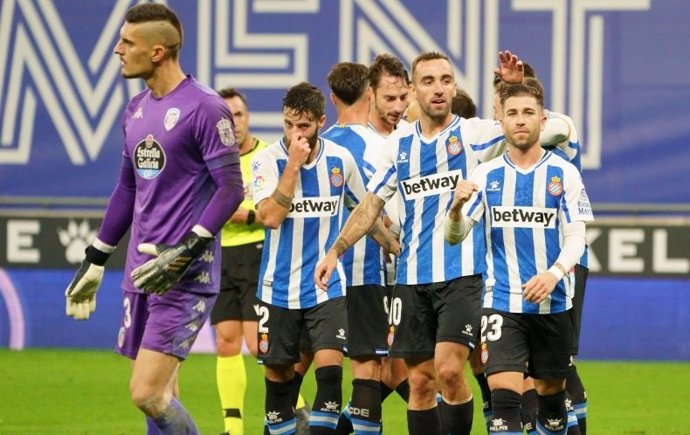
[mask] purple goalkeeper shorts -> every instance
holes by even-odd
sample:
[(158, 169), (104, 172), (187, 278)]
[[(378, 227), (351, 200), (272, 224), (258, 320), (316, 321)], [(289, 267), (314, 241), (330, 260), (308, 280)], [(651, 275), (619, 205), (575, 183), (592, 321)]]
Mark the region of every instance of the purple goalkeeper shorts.
[(181, 289), (172, 288), (162, 296), (123, 291), (123, 306), (124, 310), (116, 344), (115, 351), (131, 359), (136, 359), (140, 347), (174, 356), (182, 360), (186, 358), (199, 332), (209, 316), (217, 295), (201, 294), (188, 292)]

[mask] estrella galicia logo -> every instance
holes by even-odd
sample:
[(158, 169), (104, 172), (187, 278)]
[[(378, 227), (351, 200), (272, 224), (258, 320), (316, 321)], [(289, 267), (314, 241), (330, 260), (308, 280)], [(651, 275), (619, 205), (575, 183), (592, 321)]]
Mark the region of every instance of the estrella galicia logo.
[(143, 178), (148, 179), (152, 179), (158, 176), (164, 168), (166, 160), (164, 151), (160, 144), (156, 141), (152, 134), (148, 134), (145, 139), (137, 144), (134, 150), (134, 163), (137, 173)]

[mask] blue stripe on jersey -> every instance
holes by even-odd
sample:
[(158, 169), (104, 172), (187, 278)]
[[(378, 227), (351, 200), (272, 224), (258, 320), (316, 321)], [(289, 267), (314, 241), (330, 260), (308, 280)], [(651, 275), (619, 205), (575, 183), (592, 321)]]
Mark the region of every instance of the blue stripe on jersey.
[[(404, 212), (405, 218), (402, 223), (404, 227), (400, 230), (403, 237), (401, 246), (409, 246), (411, 241), (412, 233), (412, 229), (414, 222), (414, 202), (404, 201), (405, 212)], [(398, 163), (397, 168), (398, 192), (404, 197), (404, 189), (401, 181), (409, 178), (410, 174), (409, 162), (409, 158), (407, 163)], [(397, 277), (399, 282), (405, 282), (400, 277), (406, 277), (408, 273), (407, 267), (409, 255), (409, 250), (403, 250), (398, 261)], [(409, 157), (412, 146), (413, 136), (410, 135), (401, 139), (399, 142), (398, 156), (405, 152)]]
[(505, 139), (505, 137), (503, 136), (498, 136), (500, 137), (496, 137), (489, 141), (481, 144), (471, 144), (472, 149), (478, 152), (482, 151), (488, 148)]
[[(462, 274), (462, 245), (458, 244), (452, 245), (444, 240), (444, 268), (452, 276), (458, 276)], [(448, 171), (461, 170), (463, 180), (468, 178), (467, 167), (467, 154), (461, 141), (461, 134), (459, 126), (449, 133), (449, 138), (454, 136), (458, 139), (461, 152), (454, 156), (448, 158)], [(484, 255), (485, 249), (476, 249), (478, 240), (484, 240), (483, 236), (479, 239), (474, 238), (484, 233), (480, 229), (480, 224), (473, 228), (474, 253), (481, 252), (482, 262)], [(449, 209), (454, 197), (454, 192), (449, 196), (447, 204), (442, 204), (444, 212)], [(474, 255), (474, 259), (477, 260), (477, 255)], [(473, 264), (482, 264), (476, 262)]]
[[(340, 230), (342, 221), (340, 220), (342, 217), (336, 214), (330, 218), (330, 223), (329, 230), (326, 241), (324, 255), (335, 242)], [(329, 298), (333, 298), (343, 294), (343, 284), (337, 274), (333, 274), (329, 283), (328, 292)], [(344, 165), (343, 161), (340, 157), (328, 156), (327, 163), (328, 173), (332, 175), (335, 171), (339, 171), (344, 182)], [(313, 267), (310, 270), (308, 277), (302, 277), (304, 285), (314, 286), (313, 278), (315, 270), (315, 266), (319, 259), (317, 255), (317, 259), (312, 263)], [(335, 186), (333, 182), (329, 183), (331, 196), (339, 196), (344, 197), (341, 193), (343, 188)], [(318, 245), (318, 243), (307, 243), (310, 245)], [(349, 191), (346, 184), (345, 183), (346, 190)]]

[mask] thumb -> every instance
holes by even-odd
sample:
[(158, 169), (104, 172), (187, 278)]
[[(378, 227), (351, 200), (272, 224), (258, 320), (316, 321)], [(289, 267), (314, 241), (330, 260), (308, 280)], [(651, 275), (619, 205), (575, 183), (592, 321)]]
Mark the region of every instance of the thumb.
[(151, 243), (140, 243), (137, 248), (139, 252), (145, 254), (150, 255), (156, 257), (158, 256), (158, 251), (156, 245)]

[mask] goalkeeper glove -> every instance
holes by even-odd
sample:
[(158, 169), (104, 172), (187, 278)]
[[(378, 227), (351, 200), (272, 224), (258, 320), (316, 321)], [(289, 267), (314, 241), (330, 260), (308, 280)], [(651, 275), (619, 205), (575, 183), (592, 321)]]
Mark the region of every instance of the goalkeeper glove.
[[(110, 252), (104, 252), (90, 244), (85, 250), (86, 256), (65, 292), (66, 302), (66, 315), (77, 320), (87, 320), (96, 307), (96, 295), (102, 280), (104, 272), (104, 265), (110, 255)], [(106, 245), (101, 242), (103, 247), (115, 249)]]
[(150, 260), (132, 271), (131, 277), (134, 281), (134, 285), (146, 293), (164, 294), (173, 285), (178, 282), (191, 265), (194, 259), (206, 249), (213, 239), (212, 237), (202, 237), (191, 230), (180, 243), (173, 245), (143, 243), (138, 245), (139, 252), (157, 257)]

